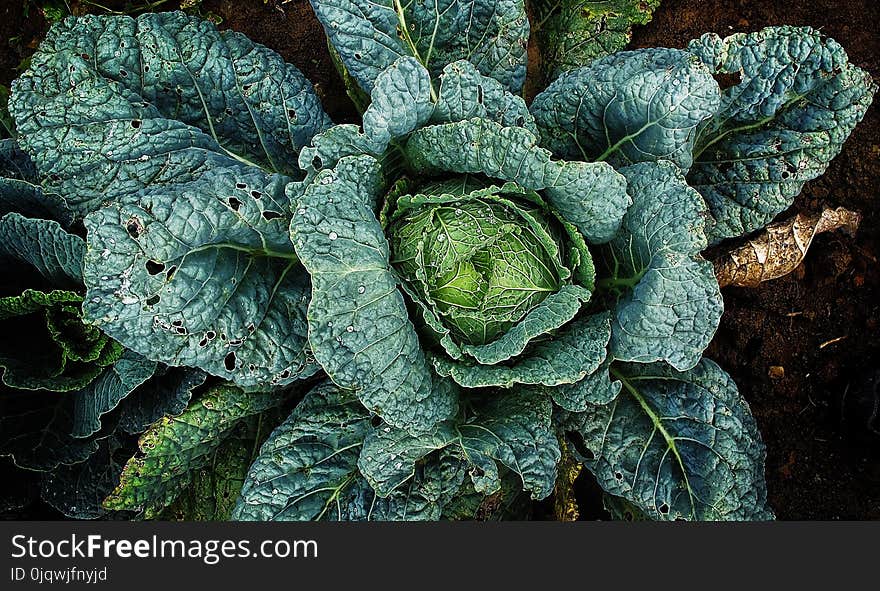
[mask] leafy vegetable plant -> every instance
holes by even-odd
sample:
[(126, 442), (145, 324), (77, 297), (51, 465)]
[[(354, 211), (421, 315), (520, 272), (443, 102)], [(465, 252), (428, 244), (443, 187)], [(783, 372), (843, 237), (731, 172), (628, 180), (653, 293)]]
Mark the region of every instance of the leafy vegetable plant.
[[(438, 12), (435, 5), (386, 0), (311, 0), (354, 96), (370, 96), (360, 125), (333, 125), (304, 76), (269, 49), (183, 13), (70, 18), (54, 26), (10, 96), (18, 143), (6, 140), (6, 178), (0, 186), (3, 255), (35, 271), (0, 302), (0, 321), (40, 325), (39, 364), (26, 373), (15, 352), (0, 352), (5, 387), (3, 417), (22, 430), (57, 434), (34, 448), (4, 427), (0, 450), (22, 468), (43, 471), (43, 497), (74, 517), (97, 517), (110, 510), (151, 517), (261, 519), (432, 519), (512, 518), (553, 492), (563, 448), (570, 450), (606, 491), (608, 511), (657, 519), (771, 519), (764, 481), (764, 447), (750, 410), (726, 372), (702, 355), (718, 326), (724, 304), (712, 265), (699, 254), (709, 245), (763, 227), (790, 204), (806, 182), (821, 174), (866, 110), (877, 88), (834, 41), (809, 28), (779, 27), (723, 38), (708, 33), (682, 49), (620, 51), (632, 22), (643, 21), (656, 3), (566, 1), (532, 6), (548, 84), (528, 106), (522, 97), (530, 23), (522, 0), (461, 0)], [(72, 481), (88, 483), (88, 512), (67, 499), (86, 493)], [(37, 406), (26, 423), (15, 420), (18, 403)], [(739, 82), (721, 90), (716, 77), (737, 74)], [(137, 446), (124, 436), (144, 432)]]

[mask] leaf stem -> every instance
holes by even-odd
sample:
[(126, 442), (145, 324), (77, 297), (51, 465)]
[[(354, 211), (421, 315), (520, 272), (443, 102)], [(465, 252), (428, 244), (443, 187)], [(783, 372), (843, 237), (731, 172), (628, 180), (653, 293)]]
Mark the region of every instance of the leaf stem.
[[(422, 58), (410, 34), (401, 0), (393, 0), (394, 7), (396, 12), (399, 24), (399, 30), (402, 37), (407, 44), (413, 56), (427, 69), (428, 66), (427, 61)], [(432, 80), (429, 83), (431, 100), (435, 103), (439, 100)]]
[(660, 416), (651, 407), (643, 396), (619, 370), (612, 366), (610, 369), (610, 374), (621, 382), (625, 390), (634, 398), (651, 421), (654, 427), (661, 435), (676, 459), (680, 468), (689, 497), (692, 513), (695, 517), (695, 504), (693, 491), (690, 485), (687, 471), (683, 460), (675, 442), (675, 438), (667, 431)]

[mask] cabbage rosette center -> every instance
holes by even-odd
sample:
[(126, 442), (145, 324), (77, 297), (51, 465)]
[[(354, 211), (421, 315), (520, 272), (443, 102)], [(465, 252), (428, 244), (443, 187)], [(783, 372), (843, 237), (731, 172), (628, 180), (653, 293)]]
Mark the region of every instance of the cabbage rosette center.
[(459, 342), (472, 345), (483, 345), (498, 338), (559, 289), (572, 273), (562, 265), (561, 233), (540, 205), (540, 199), (534, 192), (530, 195), (515, 185), (482, 187), (474, 179), (464, 177), (422, 187), (423, 193), (403, 196), (396, 201), (397, 209), (388, 233), (392, 251), (392, 263), (413, 293), (418, 295)]

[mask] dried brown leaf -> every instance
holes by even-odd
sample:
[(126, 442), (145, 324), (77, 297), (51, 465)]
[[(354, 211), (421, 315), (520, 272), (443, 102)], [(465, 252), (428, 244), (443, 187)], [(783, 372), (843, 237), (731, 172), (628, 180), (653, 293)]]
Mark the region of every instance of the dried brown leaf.
[(816, 234), (843, 228), (849, 235), (854, 235), (861, 220), (860, 213), (841, 208), (832, 209), (826, 208), (820, 213), (800, 213), (787, 220), (771, 224), (758, 234), (740, 246), (718, 256), (713, 262), (720, 287), (730, 286), (755, 287), (763, 282), (778, 278), (794, 271), (803, 260)]

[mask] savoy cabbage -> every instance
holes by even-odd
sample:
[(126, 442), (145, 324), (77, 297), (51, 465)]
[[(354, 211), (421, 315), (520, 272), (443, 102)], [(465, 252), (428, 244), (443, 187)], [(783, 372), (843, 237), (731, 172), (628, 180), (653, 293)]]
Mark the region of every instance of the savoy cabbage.
[[(21, 468), (40, 472), (43, 498), (72, 517), (100, 517), (113, 510), (151, 517), (226, 519), (452, 519), (516, 517), (525, 496), (542, 500), (553, 492), (563, 447), (571, 450), (609, 495), (607, 503), (653, 519), (768, 519), (763, 443), (747, 404), (725, 371), (702, 355), (719, 325), (724, 303), (711, 265), (700, 254), (708, 245), (761, 228), (791, 203), (805, 183), (822, 173), (871, 102), (876, 87), (834, 41), (809, 28), (775, 27), (725, 38), (707, 34), (684, 48), (620, 51), (629, 28), (657, 3), (624, 4), (593, 38), (577, 2), (535, 6), (548, 83), (529, 106), (522, 97), (530, 26), (523, 0), (458, 0), (445, 7), (397, 0), (311, 0), (352, 89), (370, 97), (360, 125), (333, 125), (304, 75), (266, 47), (183, 13), (69, 18), (53, 26), (27, 70), (14, 84), (9, 104), (17, 138), (0, 142), (0, 256), (24, 270), (0, 293), (0, 321), (35, 332), (35, 351), (0, 350), (4, 394), (0, 451)], [(737, 73), (740, 82), (721, 90), (716, 76)]]

